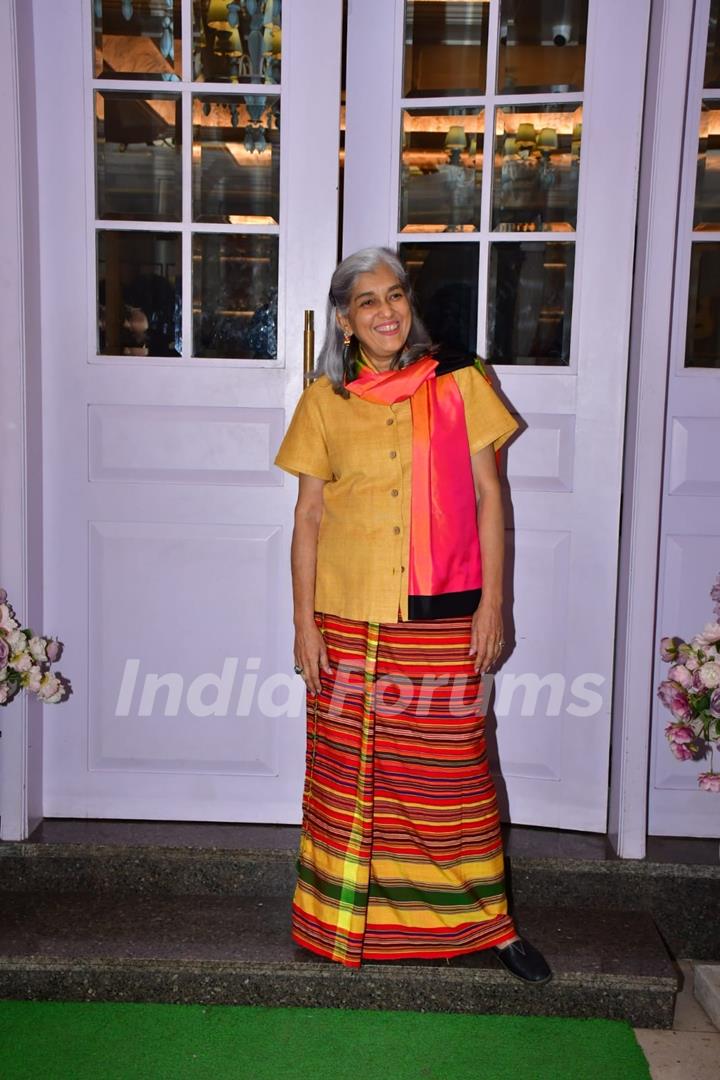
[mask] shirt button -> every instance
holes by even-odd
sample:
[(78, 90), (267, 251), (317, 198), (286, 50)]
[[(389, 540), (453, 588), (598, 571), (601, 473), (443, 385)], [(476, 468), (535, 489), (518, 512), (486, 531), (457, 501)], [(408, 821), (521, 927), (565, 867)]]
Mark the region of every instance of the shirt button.
[(392, 495), (391, 496), (395, 497), (399, 495), (399, 493), (398, 489), (392, 489), (390, 493)]
[(391, 452), (390, 450), (389, 457), (392, 459), (396, 458), (397, 454), (398, 453), (394, 450), (392, 450)]
[(393, 527), (393, 531), (395, 535), (399, 535), (402, 529), (398, 526)]
[(388, 418), (386, 421), (387, 426), (388, 425), (392, 425), (394, 423), (394, 419), (393, 418)]

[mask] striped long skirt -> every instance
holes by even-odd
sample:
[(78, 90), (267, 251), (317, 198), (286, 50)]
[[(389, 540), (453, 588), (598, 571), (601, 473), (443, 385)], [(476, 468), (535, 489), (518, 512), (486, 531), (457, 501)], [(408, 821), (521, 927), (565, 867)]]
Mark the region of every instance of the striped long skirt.
[(307, 696), (308, 726), (301, 837), (291, 921), (292, 938), (297, 944), (349, 967), (359, 967), (363, 960), (450, 957), (498, 945), (516, 936), (504, 889), (504, 861), (494, 783), (489, 772), (480, 702), (482, 683), (468, 654), (472, 617), (393, 623), (361, 622), (316, 612), (315, 619), (325, 641), (332, 674), (321, 673), (322, 693)]

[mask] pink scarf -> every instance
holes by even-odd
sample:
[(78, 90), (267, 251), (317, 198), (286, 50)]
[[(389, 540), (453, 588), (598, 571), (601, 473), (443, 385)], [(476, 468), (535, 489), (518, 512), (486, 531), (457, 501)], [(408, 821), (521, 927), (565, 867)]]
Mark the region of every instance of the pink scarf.
[(436, 377), (437, 359), (427, 356), (399, 370), (376, 372), (365, 363), (357, 378), (345, 385), (349, 391), (366, 401), (387, 405), (410, 398), (412, 414), (412, 465), (410, 562), (408, 583), (410, 619), (450, 618), (473, 613), (480, 601), (482, 577), (475, 491), (462, 395), (451, 372)]

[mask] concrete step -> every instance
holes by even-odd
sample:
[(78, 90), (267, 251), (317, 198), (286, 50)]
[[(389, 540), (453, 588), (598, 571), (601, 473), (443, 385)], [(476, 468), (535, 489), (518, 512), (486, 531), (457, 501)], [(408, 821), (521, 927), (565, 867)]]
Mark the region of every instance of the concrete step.
[[(0, 892), (116, 892), (149, 896), (290, 897), (294, 888), (299, 830), (280, 826), (277, 830), (250, 830), (252, 835), (268, 836), (265, 845), (216, 847), (118, 843), (28, 842), (0, 844)], [(720, 866), (637, 860), (510, 855), (506, 860), (506, 885), (512, 908), (538, 904), (551, 908), (590, 908), (602, 911), (643, 911), (651, 915), (672, 956), (707, 961), (720, 960), (720, 920), (716, 919), (720, 897)], [(281, 839), (281, 846), (271, 847), (273, 837)]]
[(624, 1019), (636, 1027), (671, 1028), (678, 973), (650, 916), (642, 912), (524, 905), (515, 909), (518, 928), (544, 953), (554, 972), (553, 980), (537, 988), (511, 976), (488, 949), (454, 959), (369, 962), (354, 970), (300, 948), (290, 938), (290, 898), (286, 895), (165, 895), (125, 891), (117, 886), (114, 890), (4, 893), (0, 895), (0, 997), (17, 999), (86, 1000), (321, 1006)]

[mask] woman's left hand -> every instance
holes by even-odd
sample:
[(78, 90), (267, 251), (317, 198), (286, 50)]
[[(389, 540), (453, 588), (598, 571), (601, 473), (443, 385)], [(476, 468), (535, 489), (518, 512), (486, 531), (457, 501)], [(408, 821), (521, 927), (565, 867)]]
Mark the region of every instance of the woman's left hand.
[(483, 598), (474, 614), (472, 623), (471, 636), (470, 656), (475, 655), (474, 671), (483, 674), (489, 666), (496, 662), (502, 652), (503, 644), (503, 627), (500, 603), (494, 603)]

